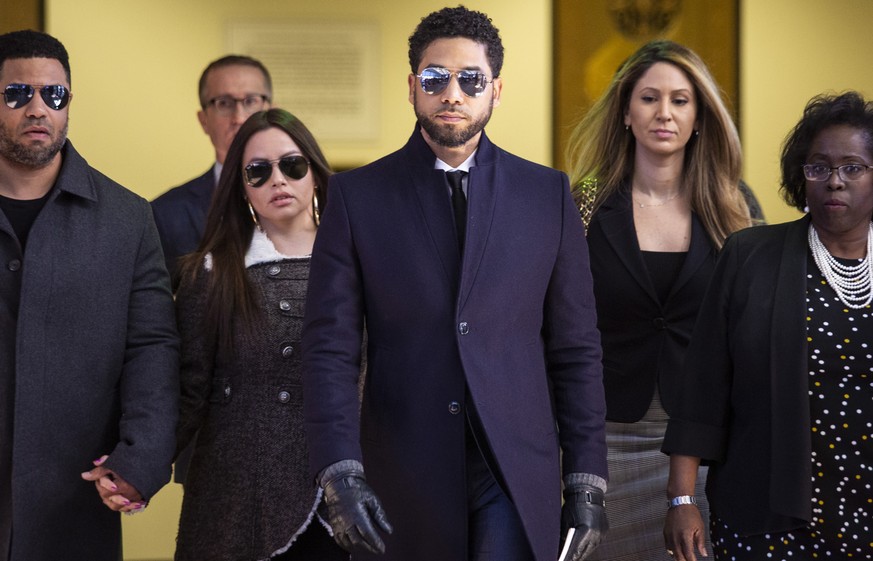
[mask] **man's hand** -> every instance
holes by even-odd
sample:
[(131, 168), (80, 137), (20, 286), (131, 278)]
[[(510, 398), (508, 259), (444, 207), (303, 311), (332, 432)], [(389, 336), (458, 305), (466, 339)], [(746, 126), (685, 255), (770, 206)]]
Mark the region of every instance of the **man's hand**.
[(334, 533), (334, 538), (339, 545), (351, 553), (356, 549), (380, 554), (385, 552), (385, 546), (373, 521), (384, 531), (390, 534), (393, 530), (377, 497), (366, 482), (362, 471), (350, 470), (325, 477), (322, 482), (329, 521)]
[(89, 471), (82, 473), (81, 477), (87, 481), (93, 481), (98, 492), (104, 504), (112, 510), (132, 514), (142, 511), (148, 505), (137, 490), (116, 473), (102, 466), (108, 457), (104, 455), (93, 462), (96, 467)]
[(564, 488), (564, 505), (562, 511), (562, 536), (566, 536), (570, 527), (575, 528), (575, 533), (572, 539), (566, 561), (581, 561), (591, 554), (605, 536), (608, 530), (608, 523), (604, 504), (604, 492), (596, 487), (585, 484), (576, 484)]

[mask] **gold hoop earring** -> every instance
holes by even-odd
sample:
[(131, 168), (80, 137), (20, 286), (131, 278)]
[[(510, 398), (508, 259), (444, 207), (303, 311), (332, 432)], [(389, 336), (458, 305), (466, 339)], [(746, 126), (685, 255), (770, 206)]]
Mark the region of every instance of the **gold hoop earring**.
[(256, 227), (259, 231), (263, 233), (264, 231), (257, 217), (257, 215), (250, 201), (246, 198), (247, 205), (251, 215), (253, 221)]
[(313, 218), (317, 228), (320, 224), (320, 209), (319, 209), (317, 193), (319, 188), (317, 186), (314, 188), (312, 201), (313, 209)]

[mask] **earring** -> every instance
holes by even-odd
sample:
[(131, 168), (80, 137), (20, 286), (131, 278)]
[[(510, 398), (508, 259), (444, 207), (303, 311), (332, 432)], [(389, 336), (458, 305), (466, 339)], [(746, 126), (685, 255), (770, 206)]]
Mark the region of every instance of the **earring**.
[(319, 209), (317, 193), (319, 188), (316, 186), (314, 189), (312, 201), (313, 207), (313, 216), (316, 227), (320, 226), (320, 209)]
[(695, 129), (694, 134), (695, 137), (698, 137), (699, 135), (699, 130)]
[(247, 204), (253, 221), (258, 230), (263, 233), (264, 231), (260, 224), (255, 211), (252, 206), (250, 200), (246, 199)]
[(625, 130), (626, 132), (629, 131), (630, 127), (629, 125), (625, 125)]

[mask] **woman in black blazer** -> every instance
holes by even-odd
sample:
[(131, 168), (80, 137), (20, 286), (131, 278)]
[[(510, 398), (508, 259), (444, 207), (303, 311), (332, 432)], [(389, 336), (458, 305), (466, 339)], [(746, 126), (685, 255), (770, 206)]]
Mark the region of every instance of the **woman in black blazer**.
[(741, 163), (739, 137), (714, 81), (702, 60), (689, 49), (669, 41), (654, 41), (642, 47), (621, 66), (608, 89), (578, 125), (571, 140), (572, 181), (583, 204), (583, 216), (591, 209), (588, 236), (599, 326), (602, 335), (604, 374), (607, 406), (610, 484), (607, 496), (611, 530), (591, 559), (644, 561), (664, 558), (662, 526), (666, 508), (663, 501), (669, 463), (660, 451), (667, 420), (675, 405), (678, 383), (677, 376), (703, 294), (711, 277), (716, 253), (729, 233), (751, 224), (748, 207), (738, 186)]
[[(873, 354), (870, 341), (873, 317), (873, 104), (852, 91), (841, 95), (814, 97), (782, 149), (782, 195), (790, 205), (809, 214), (794, 222), (738, 232), (726, 241), (704, 301), (682, 373), (681, 390), (664, 439), (664, 451), (671, 454), (668, 498), (692, 494), (700, 460), (710, 465), (706, 491), (711, 505), (711, 534), (715, 558), (743, 561), (762, 559), (870, 559), (873, 555), (873, 534), (870, 517), (873, 476), (873, 433), (870, 414), (873, 407)], [(669, 510), (664, 533), (668, 547), (680, 561), (694, 561), (703, 551), (703, 521), (692, 504)]]

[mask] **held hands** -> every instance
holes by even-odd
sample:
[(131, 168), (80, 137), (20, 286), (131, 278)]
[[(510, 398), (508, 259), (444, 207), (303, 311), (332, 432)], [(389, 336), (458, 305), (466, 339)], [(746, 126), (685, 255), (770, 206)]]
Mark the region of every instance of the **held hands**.
[(350, 552), (356, 549), (380, 554), (385, 552), (385, 546), (373, 522), (382, 530), (390, 534), (393, 530), (378, 499), (373, 491), (365, 481), (363, 471), (351, 469), (324, 476), (322, 482), (329, 521), (334, 533), (334, 539), (341, 547)]
[(605, 536), (609, 527), (605, 509), (604, 492), (596, 487), (586, 484), (576, 484), (564, 487), (564, 505), (562, 511), (562, 536), (566, 536), (569, 528), (576, 528), (566, 559), (570, 561), (581, 561), (590, 555)]
[(696, 551), (702, 557), (707, 557), (703, 521), (697, 506), (693, 504), (689, 504), (669, 508), (665, 520), (664, 535), (667, 552), (677, 561), (697, 561)]
[(134, 514), (142, 511), (147, 506), (147, 502), (142, 497), (138, 490), (131, 485), (116, 473), (102, 465), (109, 456), (105, 455), (93, 462), (96, 467), (89, 471), (82, 473), (81, 477), (87, 481), (93, 481), (103, 503), (112, 510), (129, 514)]

